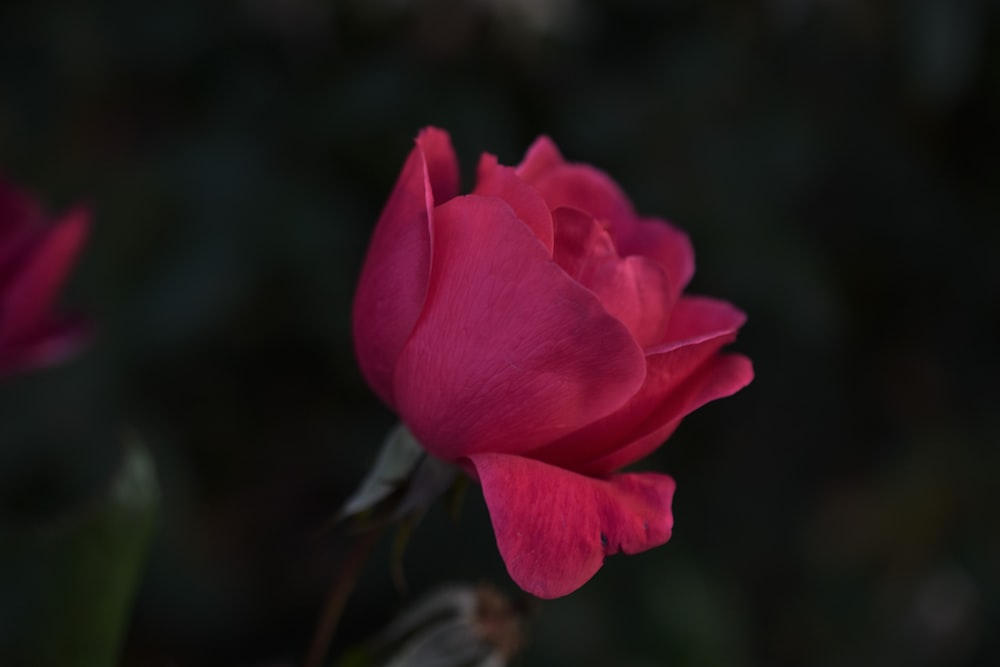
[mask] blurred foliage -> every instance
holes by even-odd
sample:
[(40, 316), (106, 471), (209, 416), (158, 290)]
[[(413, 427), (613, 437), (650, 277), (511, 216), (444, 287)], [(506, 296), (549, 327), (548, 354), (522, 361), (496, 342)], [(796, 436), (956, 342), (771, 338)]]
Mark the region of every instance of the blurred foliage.
[[(569, 158), (598, 164), (616, 177), (644, 213), (668, 216), (690, 232), (700, 259), (692, 290), (728, 298), (750, 314), (738, 348), (754, 359), (758, 378), (744, 393), (695, 413), (664, 447), (640, 467), (670, 472), (678, 479), (675, 538), (667, 546), (639, 556), (613, 558), (579, 594), (541, 606), (521, 665), (980, 665), (1000, 663), (1000, 544), (991, 485), (1000, 468), (996, 340), (1000, 339), (999, 7), (988, 0), (477, 0), (248, 0), (217, 3), (38, 0), (0, 8), (0, 167), (59, 209), (84, 199), (95, 209), (95, 235), (68, 298), (97, 314), (102, 341), (76, 363), (4, 387), (0, 448), (4, 501), (23, 522), (85, 501), (114, 466), (108, 433), (126, 421), (140, 432), (155, 457), (163, 493), (161, 517), (130, 626), (124, 664), (251, 665), (300, 661), (348, 535), (312, 536), (356, 487), (394, 420), (362, 383), (350, 349), (349, 304), (368, 235), (417, 130), (430, 122), (451, 130), (469, 184), (479, 150), (514, 163), (537, 133), (550, 133)], [(406, 558), (407, 580), (416, 592), (453, 579), (507, 583), (480, 498), (471, 492), (458, 522), (433, 510), (412, 538)], [(337, 649), (371, 636), (405, 600), (391, 586), (384, 543), (350, 604)]]
[(147, 451), (139, 444), (131, 441), (124, 450), (119, 469), (102, 496), (44, 522), (17, 525), (8, 517), (0, 537), (0, 661), (6, 665), (30, 665), (40, 667), (76, 665), (111, 666), (117, 663), (153, 524), (158, 495), (153, 463)]

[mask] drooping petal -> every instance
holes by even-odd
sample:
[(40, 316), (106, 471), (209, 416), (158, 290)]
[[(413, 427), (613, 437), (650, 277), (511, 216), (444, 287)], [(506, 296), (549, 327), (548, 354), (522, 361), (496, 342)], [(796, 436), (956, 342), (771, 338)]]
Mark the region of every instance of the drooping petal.
[(477, 171), (478, 181), (473, 193), (486, 196), (497, 196), (509, 204), (517, 215), (534, 233), (551, 254), (553, 248), (553, 219), (545, 201), (535, 189), (519, 177), (513, 168), (499, 165), (495, 157), (489, 154), (483, 154)]
[(592, 478), (528, 458), (485, 452), (468, 457), (481, 484), (501, 555), (512, 578), (523, 590), (542, 598), (556, 598), (573, 592), (591, 578), (602, 566), (605, 556), (619, 553), (634, 554), (663, 544), (670, 539), (673, 523), (671, 504), (675, 483), (671, 477), (653, 473), (623, 474), (607, 479)]
[(360, 277), (353, 308), (353, 329), (355, 348), (361, 370), (373, 390), (390, 406), (394, 405), (392, 379), (396, 361), (419, 315), (425, 294), (430, 264), (430, 220), (434, 206), (456, 196), (458, 187), (458, 164), (447, 132), (428, 127), (420, 133), (375, 229)]
[(664, 270), (654, 261), (643, 256), (620, 257), (607, 230), (591, 217), (576, 209), (560, 208), (553, 212), (556, 228), (554, 260), (579, 282), (594, 292), (610, 313), (626, 324), (639, 344), (645, 348), (662, 342), (666, 334), (672, 308), (677, 297)]
[(433, 264), (423, 312), (397, 363), (394, 388), (397, 410), (420, 442), (434, 455), (452, 462), (471, 453), (487, 451), (524, 452), (560, 437), (619, 408), (641, 385), (646, 375), (644, 356), (623, 323), (608, 314), (597, 298), (551, 261), (544, 247), (507, 204), (497, 198), (472, 195), (457, 198), (436, 209), (433, 221)]
[(636, 430), (634, 439), (627, 445), (594, 460), (580, 465), (579, 469), (592, 474), (607, 474), (640, 460), (659, 447), (673, 432), (684, 417), (709, 402), (732, 395), (749, 384), (754, 376), (753, 367), (749, 359), (739, 354), (727, 354), (711, 358), (690, 375), (650, 417)]
[[(698, 401), (698, 382), (686, 384), (695, 373), (712, 374), (711, 368), (700, 368), (725, 345), (733, 341), (746, 318), (742, 312), (726, 302), (704, 297), (684, 297), (676, 304), (666, 337), (673, 342), (646, 350), (647, 376), (641, 389), (619, 410), (531, 453), (533, 457), (558, 465), (604, 474), (615, 469), (603, 465), (596, 467), (587, 462), (600, 461), (624, 448), (643, 449), (631, 443), (656, 431), (666, 422), (679, 419), (712, 398)], [(752, 370), (747, 377), (736, 377), (729, 393), (733, 393), (748, 382), (752, 376)], [(652, 450), (665, 439), (665, 435), (652, 444)]]
[(0, 298), (0, 347), (16, 346), (25, 343), (38, 336), (41, 329), (51, 325), (52, 319), (50, 312), (54, 302), (81, 250), (88, 231), (89, 215), (84, 209), (78, 209), (68, 214), (63, 220), (45, 232), (29, 255), (18, 261), (15, 274), (7, 277), (9, 283)]

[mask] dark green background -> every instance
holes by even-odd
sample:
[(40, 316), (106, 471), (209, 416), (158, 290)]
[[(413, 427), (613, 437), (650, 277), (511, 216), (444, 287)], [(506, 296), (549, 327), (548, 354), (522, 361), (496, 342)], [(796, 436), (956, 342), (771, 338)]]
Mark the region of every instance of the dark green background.
[[(328, 581), (349, 539), (339, 532), (312, 537), (365, 471), (393, 419), (361, 381), (350, 346), (350, 303), (367, 238), (417, 130), (430, 123), (451, 131), (467, 185), (482, 149), (514, 164), (537, 134), (550, 133), (569, 158), (596, 164), (615, 176), (643, 213), (666, 216), (691, 232), (699, 262), (691, 290), (730, 299), (750, 315), (736, 348), (754, 359), (757, 377), (748, 390), (693, 414), (663, 448), (640, 466), (676, 476), (675, 536), (667, 546), (639, 556), (612, 558), (592, 582), (567, 599), (538, 605), (523, 665), (716, 666), (992, 665), (1000, 663), (1000, 543), (994, 490), (999, 461), (1000, 224), (1000, 6), (989, 0), (680, 0), (429, 2), (282, 0), (143, 2), (37, 0), (0, 8), (0, 169), (60, 211), (81, 200), (94, 210), (94, 233), (66, 301), (95, 315), (102, 329), (95, 345), (69, 365), (9, 381), (0, 391), (3, 521), (22, 528), (60, 516), (100, 492), (115, 465), (123, 425), (142, 435), (157, 461), (162, 495), (158, 525), (126, 636), (124, 665), (270, 665), (301, 660)], [(417, 593), (450, 579), (491, 580), (513, 593), (499, 560), (480, 495), (472, 488), (458, 524), (437, 508), (414, 536), (405, 561), (410, 588)], [(392, 588), (383, 544), (352, 602), (337, 649), (369, 635), (406, 599)], [(0, 598), (0, 622), (16, 634), (20, 613)], [(518, 15), (519, 6), (554, 10), (551, 17)], [(59, 593), (86, 606), (86, 587)]]

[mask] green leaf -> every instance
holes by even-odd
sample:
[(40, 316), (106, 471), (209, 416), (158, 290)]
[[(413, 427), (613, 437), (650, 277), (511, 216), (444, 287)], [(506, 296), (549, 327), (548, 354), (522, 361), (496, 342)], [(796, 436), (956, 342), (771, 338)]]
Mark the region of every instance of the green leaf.
[(146, 448), (136, 441), (125, 445), (122, 461), (105, 492), (87, 505), (39, 525), (0, 528), (0, 664), (39, 667), (112, 667), (117, 661), (152, 529), (159, 495), (153, 460)]

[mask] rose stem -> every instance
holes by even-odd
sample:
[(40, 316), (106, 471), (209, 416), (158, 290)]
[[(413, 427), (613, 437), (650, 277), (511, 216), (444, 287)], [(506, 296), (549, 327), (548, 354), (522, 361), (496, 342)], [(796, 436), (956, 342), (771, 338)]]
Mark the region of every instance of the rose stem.
[(347, 602), (357, 583), (364, 566), (381, 533), (379, 529), (372, 529), (361, 534), (353, 546), (337, 575), (334, 579), (328, 592), (324, 609), (314, 634), (304, 667), (321, 667)]

